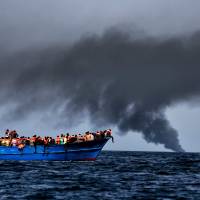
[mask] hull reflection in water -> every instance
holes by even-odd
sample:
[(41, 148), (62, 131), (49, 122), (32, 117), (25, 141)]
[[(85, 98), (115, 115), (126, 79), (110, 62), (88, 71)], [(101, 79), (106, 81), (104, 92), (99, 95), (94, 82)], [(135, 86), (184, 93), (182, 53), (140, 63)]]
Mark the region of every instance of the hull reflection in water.
[(45, 146), (46, 145), (39, 145), (33, 146), (27, 145), (22, 149), (17, 148), (19, 147), (12, 146), (14, 147), (8, 146), (0, 146), (0, 160), (45, 160), (66, 161), (77, 161), (92, 160), (96, 160), (97, 157), (101, 151), (103, 147), (110, 138), (108, 137), (103, 139), (77, 143), (72, 143), (65, 145), (60, 145), (62, 144), (56, 145), (57, 144)]

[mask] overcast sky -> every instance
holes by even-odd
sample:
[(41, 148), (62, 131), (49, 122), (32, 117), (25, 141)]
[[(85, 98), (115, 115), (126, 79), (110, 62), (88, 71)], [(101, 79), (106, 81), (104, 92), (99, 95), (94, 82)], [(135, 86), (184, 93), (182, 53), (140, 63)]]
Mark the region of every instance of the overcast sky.
[[(163, 38), (178, 37), (192, 34), (200, 30), (199, 17), (200, 1), (174, 0), (170, 0), (166, 1), (162, 0), (140, 1), (133, 0), (115, 1), (117, 0), (103, 1), (85, 0), (69, 1), (61, 0), (57, 1), (49, 0), (32, 0), (28, 1), (24, 0), (13, 1), (9, 0), (0, 0), (0, 52), (3, 56), (5, 52), (17, 52), (28, 49), (41, 47), (44, 48), (54, 45), (70, 44), (75, 43), (81, 38), (96, 34), (101, 35), (110, 28), (114, 27), (118, 27), (126, 32), (136, 32), (138, 36), (151, 35), (157, 38)], [(179, 133), (180, 142), (183, 148), (187, 151), (200, 151), (199, 141), (200, 137), (199, 131), (200, 129), (200, 107), (198, 102), (186, 100), (181, 103), (176, 103), (166, 109), (166, 114), (171, 124)], [(49, 113), (43, 117), (42, 114), (34, 113), (25, 119), (17, 121), (13, 120), (6, 121), (2, 119), (0, 123), (1, 130), (11, 127), (20, 131), (24, 134), (30, 134), (34, 131), (41, 132), (41, 135), (57, 132), (64, 131), (64, 128), (55, 127), (51, 125), (54, 120), (53, 113)], [(108, 144), (106, 149), (123, 150), (142, 150), (167, 151), (162, 145), (157, 145), (147, 142), (143, 139), (141, 134), (128, 132), (123, 136), (115, 135), (116, 140), (115, 144)], [(69, 128), (69, 131), (87, 131), (91, 126), (89, 121), (86, 116), (85, 121), (78, 125)], [(0, 113), (9, 112), (9, 105), (0, 107)], [(114, 131), (116, 127), (112, 127)]]
[(111, 0), (109, 2), (104, 0), (100, 1), (95, 1), (89, 0), (83, 1), (79, 0), (75, 1), (71, 1), (59, 0), (61, 1), (45, 0), (41, 1), (37, 0), (33, 1), (20, 0), (16, 1), (6, 0), (0, 0), (1, 42), (8, 43), (14, 47), (21, 47), (29, 45), (50, 42), (63, 42), (63, 40), (71, 41), (76, 39), (85, 34), (99, 33), (112, 26), (121, 26), (128, 30), (137, 28), (142, 31), (144, 30), (150, 34), (160, 34), (168, 36), (171, 34), (183, 34), (192, 32), (199, 29), (199, 15), (200, 1), (175, 0), (177, 1), (171, 0), (167, 1), (161, 0), (142, 1), (130, 0), (121, 1)]

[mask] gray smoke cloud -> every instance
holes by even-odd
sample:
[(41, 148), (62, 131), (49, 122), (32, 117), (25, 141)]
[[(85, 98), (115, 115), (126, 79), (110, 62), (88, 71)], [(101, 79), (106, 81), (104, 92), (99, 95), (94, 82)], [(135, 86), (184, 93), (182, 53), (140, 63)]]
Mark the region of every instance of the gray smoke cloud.
[(130, 131), (136, 131), (141, 133), (146, 141), (157, 144), (162, 144), (167, 148), (176, 151), (183, 151), (178, 139), (178, 133), (170, 124), (165, 115), (165, 109), (172, 104), (198, 96), (200, 93), (200, 54), (200, 35), (197, 31), (195, 34), (185, 37), (175, 37), (167, 39), (156, 39), (152, 37), (140, 37), (115, 29), (110, 29), (100, 36), (94, 35), (82, 38), (71, 46), (65, 45), (52, 46), (44, 48), (28, 49), (24, 51), (13, 53), (9, 53), (1, 49), (0, 72), (0, 96), (1, 106), (10, 105), (11, 110), (9, 113), (13, 120), (25, 116), (36, 111), (52, 110), (52, 115), (59, 110), (61, 115), (57, 121), (63, 121), (64, 124), (69, 120), (77, 122), (78, 116), (80, 117), (82, 113), (87, 112), (92, 122), (98, 126), (105, 125), (113, 125), (118, 127), (120, 133), (124, 133)]

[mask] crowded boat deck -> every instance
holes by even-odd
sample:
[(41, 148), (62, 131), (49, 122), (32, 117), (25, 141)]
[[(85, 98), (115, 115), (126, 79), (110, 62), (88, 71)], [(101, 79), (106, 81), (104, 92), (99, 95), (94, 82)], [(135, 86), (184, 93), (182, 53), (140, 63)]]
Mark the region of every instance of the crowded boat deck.
[(103, 147), (109, 139), (113, 139), (111, 129), (106, 130), (102, 131), (98, 131), (94, 133), (88, 131), (83, 134), (75, 134), (65, 133), (57, 135), (55, 138), (50, 136), (44, 136), (34, 135), (31, 137), (27, 137), (23, 136), (19, 137), (18, 133), (14, 130), (11, 131), (7, 129), (5, 133), (5, 136), (0, 138), (0, 160), (36, 160), (67, 161), (86, 161), (90, 160), (94, 161), (100, 153)]
[(60, 134), (55, 137), (47, 136), (42, 137), (37, 135), (33, 135), (32, 137), (27, 137), (23, 136), (19, 137), (18, 133), (14, 130), (10, 131), (8, 128), (5, 132), (5, 136), (0, 138), (0, 146), (10, 146), (10, 147), (14, 146), (20, 148), (18, 149), (24, 148), (25, 145), (29, 145), (33, 146), (38, 145), (47, 145), (45, 146), (52, 145), (60, 145), (76, 143), (81, 143), (89, 141), (99, 140), (103, 139), (107, 137), (111, 137), (113, 141), (112, 133), (111, 129), (105, 130), (104, 131), (90, 132), (88, 131), (83, 134), (72, 134), (68, 133), (64, 134)]

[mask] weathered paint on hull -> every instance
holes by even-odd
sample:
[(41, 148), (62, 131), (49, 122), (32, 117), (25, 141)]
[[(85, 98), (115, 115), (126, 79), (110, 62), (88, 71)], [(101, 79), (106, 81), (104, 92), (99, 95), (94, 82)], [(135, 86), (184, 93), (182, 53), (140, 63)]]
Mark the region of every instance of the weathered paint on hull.
[(110, 138), (108, 138), (101, 140), (97, 141), (93, 141), (81, 143), (76, 143), (67, 145), (49, 145), (48, 147), (44, 147), (44, 145), (37, 145), (36, 147), (27, 145), (23, 150), (20, 150), (16, 147), (12, 147), (0, 146), (0, 160), (42, 160), (69, 161), (76, 161), (91, 160), (95, 160), (101, 151), (103, 147), (109, 139)]

